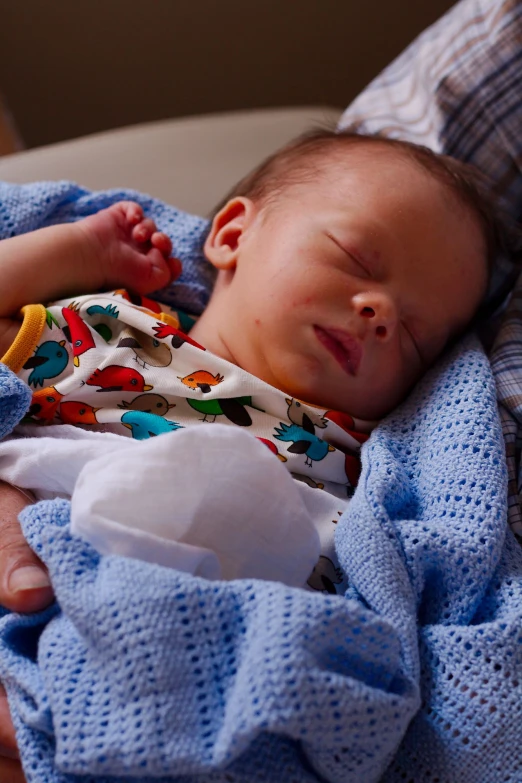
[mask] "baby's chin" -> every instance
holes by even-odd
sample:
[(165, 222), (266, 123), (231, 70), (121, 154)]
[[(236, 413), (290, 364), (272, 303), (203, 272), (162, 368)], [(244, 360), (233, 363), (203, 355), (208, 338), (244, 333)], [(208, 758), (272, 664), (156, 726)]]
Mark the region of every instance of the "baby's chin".
[(358, 401), (346, 401), (344, 405), (338, 409), (342, 412), (349, 413), (353, 418), (375, 423), (383, 419), (394, 411), (406, 398), (408, 394), (404, 394), (392, 400), (385, 400)]
[(303, 392), (301, 393), (287, 394), (304, 402), (326, 410), (334, 410), (340, 413), (347, 414), (353, 418), (373, 424), (377, 423), (395, 410), (404, 400), (409, 392), (397, 396), (392, 399), (381, 400), (371, 396), (371, 391), (362, 399), (358, 396), (352, 396), (348, 393), (341, 397), (316, 394)]
[(354, 400), (350, 400), (348, 396), (343, 396), (342, 400), (332, 395), (317, 394), (310, 390), (292, 385), (289, 389), (288, 385), (284, 391), (287, 396), (301, 401), (302, 403), (328, 411), (335, 411), (339, 413), (347, 414), (353, 418), (373, 423), (379, 420), (393, 410), (388, 406), (380, 405), (376, 406), (374, 405), (368, 406)]
[(379, 421), (393, 411), (408, 396), (414, 382), (406, 388), (404, 383), (388, 384), (387, 388), (378, 388), (379, 379), (363, 384), (355, 382), (349, 378), (336, 388), (325, 389), (324, 374), (310, 372), (307, 378), (307, 372), (302, 372), (296, 379), (285, 363), (281, 371), (272, 373), (270, 378), (266, 377), (262, 379), (284, 392), (286, 396), (299, 400), (304, 403), (326, 410), (330, 410), (349, 415), (353, 418), (372, 423)]

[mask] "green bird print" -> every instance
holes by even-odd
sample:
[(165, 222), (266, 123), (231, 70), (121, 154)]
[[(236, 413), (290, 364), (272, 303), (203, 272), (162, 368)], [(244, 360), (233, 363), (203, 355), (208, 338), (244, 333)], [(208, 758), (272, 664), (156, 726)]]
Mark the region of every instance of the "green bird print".
[(242, 396), (244, 397), (204, 400), (187, 398), (187, 403), (195, 410), (203, 414), (203, 421), (207, 421), (209, 416), (213, 416), (212, 421), (215, 421), (216, 417), (222, 415), (234, 424), (246, 427), (252, 425), (252, 420), (249, 413), (245, 410), (245, 406), (253, 407), (251, 396)]

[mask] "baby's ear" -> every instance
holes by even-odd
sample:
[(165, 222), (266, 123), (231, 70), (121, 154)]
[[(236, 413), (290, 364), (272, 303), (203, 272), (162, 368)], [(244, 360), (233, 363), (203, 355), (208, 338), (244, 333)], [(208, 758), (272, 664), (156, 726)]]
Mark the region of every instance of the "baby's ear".
[(219, 270), (233, 270), (236, 265), (239, 246), (242, 237), (254, 218), (256, 211), (254, 204), (250, 199), (242, 197), (235, 197), (227, 202), (214, 217), (209, 234), (204, 245), (204, 252), (207, 259)]

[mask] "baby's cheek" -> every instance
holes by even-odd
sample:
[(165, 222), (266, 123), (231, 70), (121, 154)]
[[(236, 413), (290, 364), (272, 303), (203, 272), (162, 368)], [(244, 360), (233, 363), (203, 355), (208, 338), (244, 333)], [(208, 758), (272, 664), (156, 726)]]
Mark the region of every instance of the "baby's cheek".
[(286, 307), (287, 311), (289, 310), (293, 312), (303, 311), (305, 314), (314, 311), (320, 301), (320, 297), (316, 294), (312, 293), (308, 291), (301, 293), (298, 291), (293, 291), (287, 300)]

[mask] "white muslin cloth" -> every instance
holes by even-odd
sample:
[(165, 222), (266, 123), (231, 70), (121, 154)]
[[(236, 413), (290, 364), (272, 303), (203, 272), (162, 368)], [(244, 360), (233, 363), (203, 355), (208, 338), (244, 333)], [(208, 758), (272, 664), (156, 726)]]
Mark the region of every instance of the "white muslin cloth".
[(153, 562), (210, 579), (258, 578), (282, 582), (291, 586), (304, 586), (321, 553), (321, 543), (313, 518), (318, 502), (332, 503), (327, 493), (312, 491), (302, 482), (296, 482), (263, 443), (238, 428), (214, 423), (138, 441), (109, 433), (93, 432), (66, 425), (41, 428), (36, 439), (34, 427), (30, 427), (31, 438), (23, 437), (25, 428), (18, 427), (17, 436), (0, 443), (0, 479), (35, 491), (38, 497), (71, 497), (71, 531), (89, 541), (101, 553), (123, 555)]

